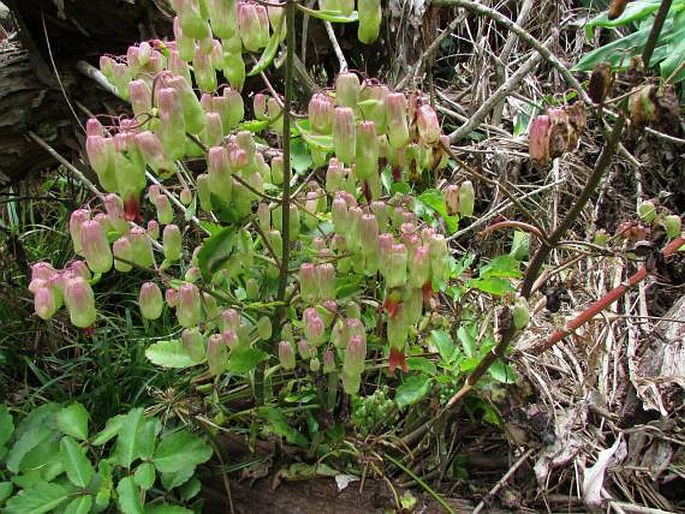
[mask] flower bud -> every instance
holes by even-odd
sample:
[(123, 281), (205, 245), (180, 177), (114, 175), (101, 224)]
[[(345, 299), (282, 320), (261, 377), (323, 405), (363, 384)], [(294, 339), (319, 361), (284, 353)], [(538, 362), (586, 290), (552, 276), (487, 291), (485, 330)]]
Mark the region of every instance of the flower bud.
[(169, 198), (165, 195), (160, 195), (156, 202), (157, 218), (162, 225), (167, 225), (173, 222), (174, 214)]
[(317, 298), (323, 300), (335, 299), (335, 267), (329, 263), (323, 263), (316, 266), (315, 271), (316, 278)]
[(674, 214), (668, 215), (663, 218), (662, 224), (666, 232), (666, 234), (669, 239), (673, 239), (680, 236), (681, 232), (682, 222), (680, 216)]
[(356, 150), (356, 138), (354, 112), (350, 107), (337, 107), (334, 112), (333, 127), (333, 134), (334, 146), (337, 158), (341, 161), (347, 163), (352, 163), (354, 159)]
[(223, 331), (230, 330), (237, 331), (241, 325), (240, 314), (234, 309), (230, 308), (223, 311), (221, 317), (222, 329)]
[(293, 350), (292, 344), (287, 340), (281, 340), (278, 347), (278, 352), (280, 364), (283, 369), (287, 371), (294, 369), (296, 364), (295, 361), (295, 354)]
[(521, 330), (526, 327), (528, 323), (530, 318), (530, 314), (528, 304), (525, 298), (521, 297), (517, 297), (517, 298), (512, 309), (513, 322), (516, 329)]
[(207, 5), (209, 13), (209, 20), (212, 26), (212, 31), (217, 38), (231, 38), (238, 32), (238, 4), (236, 0), (208, 0)]
[(34, 295), (34, 305), (35, 313), (41, 318), (45, 320), (51, 319), (58, 309), (60, 305), (57, 296), (59, 293), (48, 287), (39, 287)]
[(387, 133), (390, 146), (396, 149), (405, 147), (409, 141), (409, 131), (407, 121), (407, 100), (403, 93), (390, 93), (387, 98), (387, 110), (386, 114), (387, 126)]
[(191, 191), (187, 185), (185, 185), (181, 191), (179, 197), (180, 200), (183, 205), (188, 206), (192, 203), (193, 196)]
[(300, 294), (304, 302), (309, 304), (313, 303), (317, 300), (319, 291), (318, 290), (317, 275), (316, 266), (310, 263), (301, 263), (299, 274), (300, 288)]
[(419, 246), (413, 253), (410, 265), (411, 272), (409, 276), (409, 284), (414, 288), (422, 288), (430, 279), (430, 252), (428, 247), (424, 246)]
[[(233, 180), (231, 175), (228, 152), (226, 148), (222, 146), (217, 146), (209, 149), (208, 158), (208, 177), (209, 192), (216, 197), (217, 200), (223, 201), (226, 206), (230, 205), (232, 190)], [(215, 202), (207, 199), (211, 206)]]
[(245, 64), (241, 52), (225, 52), (224, 57), (223, 66), (222, 70), (226, 79), (232, 88), (237, 91), (241, 91), (244, 85), (246, 73), (245, 68)]
[(163, 300), (161, 291), (156, 283), (152, 282), (146, 282), (142, 284), (139, 295), (139, 306), (141, 314), (143, 318), (153, 320), (157, 319), (161, 316), (163, 305)]
[(253, 109), (254, 115), (256, 120), (264, 121), (268, 119), (267, 114), (267, 105), (268, 95), (261, 93), (256, 93), (253, 98)]
[[(191, 84), (192, 80), (189, 67), (186, 61), (182, 59), (178, 50), (170, 50), (168, 61), (168, 70), (174, 75), (181, 76)], [(194, 41), (189, 41), (190, 45), (187, 49), (188, 53), (192, 50), (192, 56), (194, 56)], [(178, 39), (175, 43), (179, 44)]]
[(176, 307), (178, 303), (178, 291), (175, 289), (171, 288), (167, 288), (165, 292), (165, 300), (167, 304), (170, 308), (176, 308)]
[(316, 347), (317, 346), (324, 342), (325, 332), (325, 326), (321, 318), (315, 308), (306, 308), (303, 314), (303, 328), (305, 337), (309, 343)]
[(196, 326), (202, 320), (202, 307), (199, 288), (191, 283), (185, 283), (178, 288), (178, 303), (176, 309), (176, 314), (180, 325), (187, 328)]
[(387, 86), (380, 84), (365, 82), (360, 94), (360, 102), (359, 107), (365, 120), (374, 122), (379, 135), (384, 135), (386, 131), (386, 122), (387, 100), (389, 90)]
[(441, 233), (430, 238), (428, 244), (430, 252), (430, 257), (431, 279), (437, 281), (441, 281), (444, 277), (447, 267), (447, 259), (449, 256), (449, 250), (446, 239)]
[(181, 257), (182, 241), (180, 229), (175, 224), (169, 224), (164, 228), (163, 235), (163, 249), (165, 260), (169, 262), (169, 263), (178, 261)]
[(190, 283), (194, 283), (198, 281), (201, 277), (200, 269), (196, 266), (190, 266), (186, 271), (184, 276), (184, 280)]
[(336, 100), (339, 107), (346, 107), (354, 110), (358, 107), (361, 88), (358, 76), (354, 73), (350, 72), (344, 72), (339, 74), (336, 80)]
[(283, 163), (283, 155), (277, 155), (272, 158), (271, 163), (271, 171), (272, 183), (275, 185), (283, 185)]
[(113, 260), (112, 253), (104, 230), (100, 223), (94, 220), (88, 220), (83, 222), (81, 229), (81, 246), (82, 252), (90, 269), (95, 273), (105, 273), (112, 268)]
[(130, 242), (132, 262), (138, 266), (147, 268), (154, 267), (154, 258), (151, 241), (146, 231), (139, 227), (135, 227), (130, 230), (128, 237)]
[(359, 17), (358, 32), (358, 38), (360, 42), (367, 45), (376, 41), (379, 37), (382, 15), (381, 4), (380, 0), (357, 0)]
[(132, 268), (131, 262), (133, 261), (133, 255), (130, 240), (124, 236), (115, 240), (112, 247), (114, 268), (120, 272), (129, 272)]
[(209, 37), (211, 33), (209, 26), (206, 21), (206, 19), (203, 15), (199, 0), (184, 0), (175, 4), (176, 10), (180, 21), (180, 25), (184, 34), (191, 38), (200, 40)]
[(297, 342), (297, 348), (298, 352), (302, 359), (306, 360), (310, 359), (314, 355), (316, 355), (316, 349), (309, 345), (308, 341), (302, 339)]
[[(167, 85), (175, 90), (179, 97), (186, 129), (189, 132), (193, 134), (200, 134), (204, 128), (206, 123), (205, 113), (199, 100), (193, 90), (189, 82), (180, 76), (175, 76), (167, 79)], [(194, 62), (197, 78), (197, 61)], [(213, 67), (210, 72), (215, 76)]]
[(388, 342), (390, 347), (389, 370), (393, 374), (395, 370), (399, 365), (406, 373), (407, 369), (404, 353), (409, 331), (409, 324), (407, 318), (406, 308), (404, 304), (399, 304), (393, 316), (388, 317), (387, 332)]
[(265, 7), (261, 5), (245, 2), (241, 2), (238, 6), (238, 19), (240, 36), (247, 51), (252, 52), (256, 52), (263, 48), (268, 44), (269, 38), (269, 25), (268, 14)]
[(588, 94), (594, 103), (601, 105), (610, 93), (613, 86), (614, 78), (612, 68), (610, 64), (606, 62), (598, 62), (595, 66), (592, 73), (588, 90)]
[(323, 358), (323, 365), (324, 373), (331, 373), (336, 370), (335, 357), (333, 350), (329, 349), (324, 352)]
[(70, 214), (69, 229), (71, 237), (72, 243), (75, 253), (82, 255), (82, 247), (81, 238), (83, 224), (90, 219), (90, 211), (85, 209), (77, 209)]
[(88, 282), (81, 277), (72, 277), (67, 280), (65, 288), (64, 300), (70, 315), (70, 320), (73, 325), (80, 328), (87, 328), (94, 324), (96, 319), (96, 312), (93, 292)]
[(379, 159), (379, 150), (378, 139), (374, 122), (370, 121), (362, 121), (357, 128), (355, 165), (355, 172), (358, 179), (362, 181), (367, 181), (372, 177), (378, 175), (379, 169), (378, 161)]
[(196, 181), (196, 186), (197, 194), (200, 204), (201, 209), (208, 213), (211, 212), (213, 207), (211, 202), (210, 179), (209, 174), (202, 174), (197, 176)]
[(205, 128), (201, 135), (201, 139), (205, 146), (210, 147), (219, 146), (222, 142), (224, 133), (220, 114), (215, 112), (210, 112), (206, 114), (206, 123)]
[[(407, 277), (407, 249), (405, 245), (400, 243), (392, 245), (387, 255), (388, 263), (388, 267), (381, 270), (386, 280), (386, 287), (389, 288), (401, 287), (406, 283)], [(381, 247), (381, 252), (383, 251)]]
[(474, 189), (471, 181), (464, 181), (459, 188), (458, 201), (459, 215), (462, 217), (469, 217), (473, 215), (474, 209)]
[(132, 110), (136, 118), (142, 117), (150, 114), (152, 106), (151, 90), (147, 83), (142, 79), (131, 81), (128, 85), (128, 87)]
[(223, 91), (223, 96), (215, 97), (213, 103), (214, 110), (220, 114), (221, 118), (224, 135), (237, 126), (244, 119), (244, 105), (242, 97), (238, 91), (230, 87), (226, 87)]
[(186, 128), (183, 107), (180, 96), (176, 89), (170, 87), (166, 87), (159, 90), (157, 94), (158, 109), (160, 126), (158, 134), (161, 141), (164, 147), (167, 158), (173, 160), (177, 160), (183, 158), (185, 153), (186, 135)]
[(181, 339), (185, 350), (192, 360), (199, 363), (205, 359), (205, 338), (197, 327), (184, 329), (181, 335)]
[(209, 371), (211, 375), (216, 376), (224, 372), (227, 368), (229, 360), (229, 356), (228, 347), (221, 334), (212, 334), (209, 338), (207, 345), (207, 362)]
[(420, 143), (427, 145), (433, 145), (439, 142), (441, 131), (440, 124), (435, 111), (429, 104), (425, 104), (418, 107), (417, 118), (417, 125)]
[(97, 174), (99, 182), (104, 190), (110, 192), (116, 190), (116, 180), (114, 175), (115, 167), (115, 161), (114, 157), (115, 151), (115, 147), (113, 138), (100, 135), (89, 135), (86, 139), (86, 151), (90, 165)]
[(546, 115), (541, 115), (535, 117), (531, 123), (529, 131), (529, 155), (533, 161), (543, 166), (548, 164), (551, 158), (550, 153), (551, 119)]
[[(345, 351), (343, 362), (343, 373), (350, 375), (359, 375), (364, 371), (366, 354), (366, 341), (360, 335), (353, 335), (350, 339)], [(353, 394), (357, 391), (352, 392), (345, 390), (349, 394)]]
[(334, 105), (330, 98), (326, 95), (321, 93), (315, 93), (312, 97), (308, 105), (308, 115), (312, 129), (317, 133), (326, 135), (331, 134), (333, 126), (333, 121)]

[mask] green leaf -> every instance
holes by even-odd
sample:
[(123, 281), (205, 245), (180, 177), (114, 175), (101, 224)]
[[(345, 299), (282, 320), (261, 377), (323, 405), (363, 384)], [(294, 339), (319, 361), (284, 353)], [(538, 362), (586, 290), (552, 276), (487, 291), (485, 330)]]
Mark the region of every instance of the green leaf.
[(69, 480), (78, 487), (85, 488), (90, 483), (94, 473), (93, 467), (84, 453), (84, 450), (71, 436), (67, 435), (60, 440), (60, 455), (62, 464)]
[(120, 481), (116, 488), (117, 494), (117, 501), (121, 512), (125, 514), (144, 514), (143, 505), (141, 499), (141, 491), (134, 483), (133, 477), (127, 476)]
[(477, 348), (476, 345), (476, 340), (477, 334), (475, 325), (469, 325), (468, 328), (461, 324), (457, 331), (457, 336), (462, 345), (466, 357), (472, 357), (476, 355)]
[(467, 285), (471, 288), (477, 289), (483, 292), (498, 296), (502, 296), (507, 293), (515, 291), (515, 289), (511, 283), (507, 279), (498, 277), (492, 277), (490, 278), (481, 278), (468, 281)]
[(174, 339), (156, 342), (146, 349), (145, 354), (148, 359), (154, 364), (162, 367), (180, 369), (191, 367), (199, 364), (194, 361), (185, 349), (180, 339)]
[(530, 238), (530, 234), (526, 232), (520, 231), (514, 231), (512, 242), (510, 254), (512, 256), (517, 260), (522, 261), (528, 258), (529, 254)]
[(344, 16), (338, 12), (330, 11), (316, 10), (308, 8), (301, 4), (295, 4), (298, 9), (312, 17), (333, 23), (350, 23), (358, 21), (358, 12), (354, 11), (348, 16)]
[(154, 452), (157, 440), (157, 436), (161, 430), (161, 423), (155, 418), (146, 420), (145, 420), (140, 429), (137, 438), (136, 448), (138, 457), (146, 460), (151, 458)]
[(211, 458), (212, 450), (210, 446), (200, 438), (185, 430), (181, 430), (162, 437), (152, 460), (156, 468), (161, 472), (176, 472), (186, 467), (192, 467), (205, 462)]
[(435, 364), (428, 359), (423, 357), (408, 357), (406, 360), (409, 371), (419, 371), (429, 375), (435, 375), (437, 372), (437, 368)]
[(69, 435), (79, 440), (84, 441), (88, 439), (88, 427), (89, 413), (82, 404), (76, 402), (58, 411), (55, 417), (58, 428), (65, 434)]
[(9, 412), (7, 406), (3, 404), (4, 405), (0, 405), (0, 448), (4, 446), (10, 439), (14, 430), (14, 424), (12, 415)]
[(168, 491), (170, 491), (175, 488), (181, 486), (189, 481), (193, 476), (195, 472), (195, 467), (189, 467), (184, 468), (177, 472), (165, 473), (161, 473), (161, 482), (163, 487)]
[(14, 488), (12, 482), (0, 482), (0, 505), (2, 505), (5, 500), (10, 497), (12, 493)]
[(307, 438), (295, 429), (289, 425), (287, 420), (281, 410), (271, 407), (266, 406), (258, 409), (259, 416), (269, 423), (274, 432), (281, 437), (285, 437), (287, 442), (304, 448), (308, 446)]
[(657, 10), (662, 0), (644, 0), (640, 1), (629, 2), (626, 6), (624, 11), (621, 16), (613, 20), (609, 20), (607, 13), (605, 12), (597, 16), (586, 25), (586, 31), (595, 27), (613, 28), (631, 23), (645, 18)]
[(93, 504), (93, 497), (90, 495), (85, 495), (74, 499), (68, 504), (63, 514), (85, 514), (89, 513), (91, 508)]
[(116, 436), (117, 436), (121, 428), (127, 420), (127, 416), (123, 414), (112, 417), (107, 420), (105, 428), (97, 434), (91, 443), (95, 446), (103, 445)]
[(112, 466), (109, 460), (103, 458), (98, 465), (98, 472), (99, 486), (96, 495), (95, 501), (98, 508), (102, 511), (109, 504), (113, 490)]
[(181, 499), (186, 502), (197, 496), (201, 490), (202, 484), (200, 480), (196, 477), (194, 477), (181, 486), (179, 490), (179, 494)]
[(459, 216), (449, 215), (443, 193), (442, 191), (435, 189), (428, 189), (421, 194), (418, 198), (418, 200), (439, 214), (444, 220), (448, 233), (451, 234), (455, 233), (458, 229)]
[(237, 374), (245, 374), (255, 369), (259, 363), (267, 359), (268, 358), (268, 354), (256, 348), (248, 348), (230, 352), (227, 371)]
[(19, 473), (26, 474), (34, 471), (38, 472), (40, 479), (47, 482), (51, 481), (65, 471), (61, 459), (59, 441), (56, 434), (47, 439), (27, 453), (21, 462)]
[(184, 507), (176, 505), (161, 504), (157, 504), (153, 506), (145, 509), (145, 514), (193, 514), (193, 511)]
[(14, 444), (7, 455), (6, 462), (6, 467), (15, 474), (19, 473), (22, 460), (31, 450), (52, 437), (54, 433), (52, 428), (48, 426), (35, 426), (26, 431), (22, 435)]
[(448, 363), (450, 363), (455, 353), (456, 347), (449, 333), (443, 330), (433, 330), (430, 334), (429, 342), (434, 344), (438, 351), (442, 360)]
[(133, 408), (126, 416), (126, 418), (119, 432), (115, 448), (112, 454), (112, 462), (129, 469), (133, 461), (139, 456), (137, 450), (139, 433), (144, 421), (143, 412), (143, 408)]
[(223, 267), (233, 254), (236, 231), (235, 227), (227, 227), (219, 232), (205, 239), (198, 254), (198, 263), (202, 276), (205, 280), (209, 280), (215, 273)]
[(144, 490), (150, 489), (154, 483), (156, 475), (156, 472), (153, 464), (149, 462), (142, 462), (136, 469), (134, 475), (134, 482), (140, 487)]
[(59, 506), (69, 498), (70, 491), (62, 486), (54, 483), (40, 482), (35, 484), (31, 487), (20, 492), (9, 500), (6, 505), (4, 511), (5, 514), (39, 514), (46, 513)]
[(407, 377), (403, 384), (398, 387), (396, 391), (395, 400), (397, 406), (401, 409), (405, 407), (416, 403), (426, 396), (430, 391), (432, 384), (431, 378), (426, 375), (420, 374)]
[(515, 383), (515, 373), (513, 369), (508, 365), (504, 363), (500, 360), (496, 360), (488, 369), (488, 372), (491, 377), (498, 382), (508, 384)]
[(291, 164), (293, 169), (298, 173), (303, 173), (310, 169), (313, 163), (312, 157), (306, 144), (300, 138), (291, 139)]
[(258, 74), (266, 69), (272, 62), (277, 52), (281, 38), (283, 24), (285, 19), (285, 15), (280, 18), (278, 25), (278, 28), (274, 30), (270, 39), (260, 58), (253, 68), (247, 73), (248, 78)]
[(330, 152), (334, 150), (333, 137), (330, 135), (324, 135), (316, 134), (304, 128), (303, 123), (295, 121), (294, 126), (300, 136), (308, 145), (316, 147), (316, 148)]
[(522, 274), (519, 268), (521, 264), (511, 255), (500, 255), (492, 260), (480, 269), (480, 278), (503, 277), (520, 278)]

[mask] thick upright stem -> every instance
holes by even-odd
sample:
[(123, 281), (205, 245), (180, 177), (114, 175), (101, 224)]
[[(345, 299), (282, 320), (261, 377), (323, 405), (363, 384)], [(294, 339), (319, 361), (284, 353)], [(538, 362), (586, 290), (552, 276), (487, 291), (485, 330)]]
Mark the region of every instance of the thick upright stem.
[(656, 16), (650, 33), (642, 54), (642, 59), (645, 69), (648, 69), (650, 61), (669, 11), (672, 4), (672, 0), (662, 0), (661, 4)]

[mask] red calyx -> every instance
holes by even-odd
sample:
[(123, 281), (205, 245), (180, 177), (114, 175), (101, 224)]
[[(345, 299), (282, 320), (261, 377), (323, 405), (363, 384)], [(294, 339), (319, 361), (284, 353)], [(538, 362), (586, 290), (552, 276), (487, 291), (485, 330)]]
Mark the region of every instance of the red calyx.
[(406, 362), (406, 358), (404, 352), (395, 348), (391, 348), (390, 351), (388, 364), (390, 373), (393, 374), (398, 367), (405, 373), (409, 372), (408, 371), (408, 366)]

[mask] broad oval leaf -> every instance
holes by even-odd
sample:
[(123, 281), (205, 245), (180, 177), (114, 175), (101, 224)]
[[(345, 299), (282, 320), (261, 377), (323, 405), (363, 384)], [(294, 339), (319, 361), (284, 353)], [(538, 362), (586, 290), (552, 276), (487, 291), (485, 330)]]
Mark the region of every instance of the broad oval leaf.
[(121, 512), (125, 514), (144, 514), (143, 505), (141, 499), (141, 490), (134, 482), (133, 477), (127, 476), (120, 481), (116, 488), (117, 494), (117, 501)]
[(57, 507), (66, 501), (70, 496), (70, 492), (67, 488), (54, 483), (40, 482), (20, 492), (8, 501), (3, 512), (6, 514), (41, 514), (46, 513)]
[(198, 254), (198, 264), (202, 275), (205, 280), (211, 279), (214, 273), (222, 268), (233, 254), (235, 241), (236, 229), (232, 227), (227, 227), (204, 240), (201, 248)]
[(5, 464), (10, 471), (16, 474), (19, 473), (22, 460), (32, 449), (38, 446), (54, 435), (54, 431), (48, 426), (35, 426), (24, 432), (20, 438), (14, 443), (7, 456)]
[(197, 436), (185, 430), (182, 430), (163, 436), (154, 454), (152, 461), (159, 472), (176, 472), (187, 467), (194, 467), (199, 464), (206, 462), (212, 456), (212, 449), (207, 443)]
[(267, 359), (269, 354), (255, 348), (248, 348), (237, 351), (232, 351), (229, 355), (229, 360), (226, 370), (232, 373), (239, 374), (245, 374), (255, 369), (259, 363)]
[(105, 428), (95, 436), (91, 443), (95, 446), (103, 445), (116, 436), (117, 436), (121, 428), (127, 419), (126, 415), (122, 414), (113, 417), (107, 420)]
[(158, 504), (151, 507), (145, 509), (145, 514), (193, 514), (193, 511), (184, 507), (177, 505)]
[(142, 426), (144, 422), (143, 412), (143, 408), (133, 408), (126, 416), (124, 423), (119, 431), (116, 446), (112, 454), (112, 462), (129, 469), (132, 463), (138, 456), (138, 437)]
[(92, 465), (84, 453), (84, 450), (71, 436), (67, 435), (60, 440), (60, 457), (65, 471), (69, 480), (78, 487), (85, 488), (91, 482), (94, 472)]
[(182, 341), (178, 339), (157, 342), (148, 347), (145, 352), (146, 357), (154, 364), (162, 367), (180, 369), (191, 367), (197, 364), (187, 352), (184, 347)]
[(89, 513), (93, 503), (93, 497), (90, 495), (84, 495), (86, 496), (81, 496), (71, 501), (67, 506), (63, 514), (85, 514)]
[(432, 381), (429, 376), (421, 374), (408, 377), (403, 384), (396, 389), (395, 402), (400, 409), (411, 405), (419, 401), (425, 397), (431, 389)]
[(142, 462), (136, 469), (134, 473), (134, 482), (140, 487), (144, 490), (150, 489), (154, 483), (156, 475), (156, 472), (153, 464), (149, 462)]
[(65, 434), (69, 435), (79, 440), (84, 441), (88, 439), (88, 427), (89, 413), (82, 404), (76, 402), (58, 411), (55, 417), (58, 428)]
[(0, 405), (0, 449), (8, 442), (11, 437), (14, 430), (14, 425), (13, 418), (8, 409), (6, 405)]

